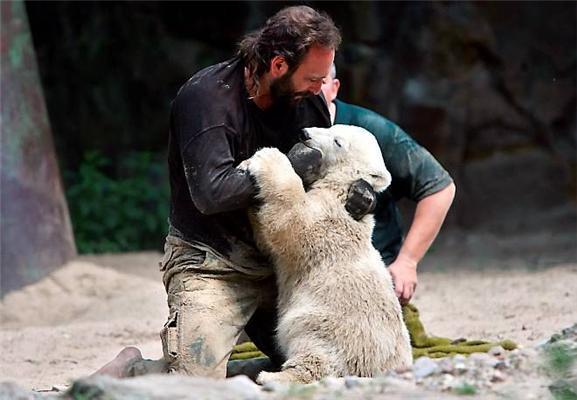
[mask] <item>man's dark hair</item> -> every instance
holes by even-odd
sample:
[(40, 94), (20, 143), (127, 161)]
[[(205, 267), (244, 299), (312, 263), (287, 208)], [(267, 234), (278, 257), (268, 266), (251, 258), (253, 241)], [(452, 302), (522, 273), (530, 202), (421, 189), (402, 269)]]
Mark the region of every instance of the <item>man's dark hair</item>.
[(294, 71), (301, 62), (310, 47), (317, 46), (337, 50), (341, 42), (341, 35), (331, 18), (325, 12), (319, 12), (307, 6), (291, 6), (281, 10), (267, 20), (263, 28), (245, 36), (240, 43), (238, 53), (250, 72), (254, 83), (258, 88), (258, 80), (269, 68), (270, 60), (278, 55), (283, 56), (288, 64), (290, 71)]

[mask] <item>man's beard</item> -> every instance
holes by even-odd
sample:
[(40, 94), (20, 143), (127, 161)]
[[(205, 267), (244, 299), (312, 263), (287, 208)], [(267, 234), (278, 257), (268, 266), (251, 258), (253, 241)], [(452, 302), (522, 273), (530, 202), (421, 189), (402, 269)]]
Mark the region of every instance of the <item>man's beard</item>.
[(291, 107), (295, 107), (302, 99), (314, 95), (308, 91), (296, 92), (291, 79), (294, 72), (287, 72), (287, 73), (271, 82), (270, 89), (270, 93), (274, 106), (281, 106), (285, 105)]

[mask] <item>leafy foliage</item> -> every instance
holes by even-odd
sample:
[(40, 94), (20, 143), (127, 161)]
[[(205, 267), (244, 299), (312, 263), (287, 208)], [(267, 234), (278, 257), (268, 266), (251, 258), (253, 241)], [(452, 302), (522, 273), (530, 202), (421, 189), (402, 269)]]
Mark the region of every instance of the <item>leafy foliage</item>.
[(117, 161), (118, 171), (115, 178), (109, 170), (112, 162), (100, 153), (92, 151), (85, 154), (84, 158), (77, 172), (66, 171), (65, 176), (68, 183), (66, 193), (77, 246), (80, 253), (118, 252), (160, 248), (166, 231), (169, 203), (167, 179), (164, 161), (156, 160), (151, 152), (133, 152)]
[(575, 387), (575, 377), (571, 377), (573, 367), (577, 361), (577, 347), (570, 345), (565, 341), (557, 341), (557, 338), (553, 337), (552, 343), (548, 343), (545, 347), (545, 370), (554, 381), (549, 387), (549, 389), (555, 400), (568, 400), (577, 398), (577, 387)]
[(477, 392), (477, 387), (471, 384), (467, 383), (463, 383), (462, 385), (458, 386), (454, 389), (454, 392), (459, 395), (475, 395)]
[(577, 360), (577, 354), (575, 350), (572, 350), (570, 346), (563, 342), (557, 342), (559, 343), (554, 343), (546, 347), (546, 356), (547, 364), (552, 373), (558, 375), (563, 376), (567, 375), (573, 365)]

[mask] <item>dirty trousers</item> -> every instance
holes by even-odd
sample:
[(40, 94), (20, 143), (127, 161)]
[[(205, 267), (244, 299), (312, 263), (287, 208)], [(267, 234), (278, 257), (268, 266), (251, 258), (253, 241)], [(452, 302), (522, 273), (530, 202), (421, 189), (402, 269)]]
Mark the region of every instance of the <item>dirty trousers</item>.
[(169, 371), (191, 375), (224, 378), (226, 374), (226, 365), (233, 348), (245, 327), (247, 333), (259, 348), (279, 364), (283, 361), (272, 339), (276, 321), (275, 309), (276, 287), (271, 269), (261, 276), (255, 276), (242, 272), (217, 258), (209, 252), (201, 250), (169, 234), (165, 246), (165, 254), (160, 266), (168, 297), (169, 317), (161, 333), (164, 355)]

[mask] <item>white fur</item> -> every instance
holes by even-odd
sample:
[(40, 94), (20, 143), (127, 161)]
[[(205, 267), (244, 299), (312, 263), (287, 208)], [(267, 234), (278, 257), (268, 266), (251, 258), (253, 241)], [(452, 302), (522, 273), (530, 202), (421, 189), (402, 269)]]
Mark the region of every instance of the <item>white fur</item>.
[(375, 376), (391, 369), (403, 369), (411, 366), (412, 358), (409, 336), (403, 321), (400, 306), (394, 292), (391, 278), (378, 252), (370, 242), (375, 219), (370, 214), (357, 221), (348, 214), (344, 206), (350, 184), (360, 178), (366, 179), (377, 191), (385, 190), (391, 180), (376, 141), (372, 134), (359, 127), (336, 125), (330, 128), (307, 128), (310, 138), (306, 144), (321, 151), (323, 155), (323, 176), (306, 192), (286, 156), (274, 148), (261, 149), (243, 164), (256, 179), (263, 204), (251, 217), (258, 245), (273, 258), (279, 287), (279, 312), (278, 341), (288, 360), (279, 373), (262, 372), (258, 378), (259, 384), (271, 381), (310, 383), (325, 376)]

